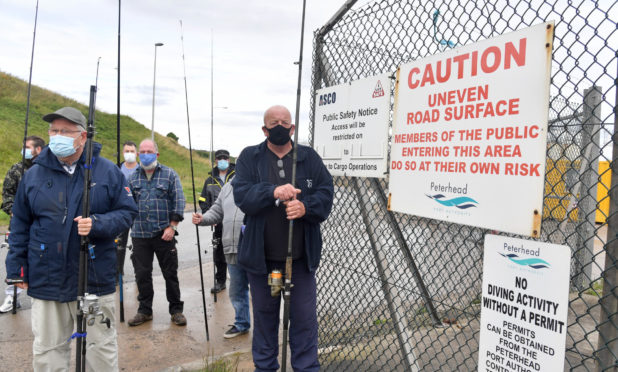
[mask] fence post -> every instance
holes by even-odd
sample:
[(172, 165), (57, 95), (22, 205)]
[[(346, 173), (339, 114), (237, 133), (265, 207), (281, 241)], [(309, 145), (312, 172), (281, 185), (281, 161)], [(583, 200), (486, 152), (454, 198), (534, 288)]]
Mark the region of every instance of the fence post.
[[(419, 371), (414, 352), (408, 340), (412, 340), (412, 336), (408, 331), (409, 327), (407, 318), (405, 312), (402, 311), (403, 305), (396, 286), (390, 284), (387, 278), (395, 278), (388, 265), (389, 261), (383, 251), (379, 250), (376, 238), (379, 234), (376, 227), (371, 221), (382, 221), (374, 209), (374, 203), (372, 203), (367, 189), (360, 178), (356, 177), (352, 177), (354, 188), (359, 199), (362, 217), (369, 237), (371, 246), (376, 262), (384, 295), (386, 300), (391, 317), (394, 323), (397, 336), (405, 365), (407, 371), (415, 372)], [(363, 193), (360, 189), (365, 188)]]
[(371, 179), (370, 181), (380, 201), (381, 208), (385, 209), (388, 221), (395, 234), (396, 239), (402, 253), (406, 260), (407, 265), (411, 272), (415, 280), (417, 286), (425, 303), (428, 313), (433, 321), (434, 326), (443, 326), (432, 300), (426, 287), (411, 252), (395, 218), (392, 212), (387, 210), (387, 200), (385, 195), (378, 183), (377, 179)]
[(605, 251), (605, 265), (601, 276), (603, 280), (603, 287), (602, 296), (599, 301), (600, 307), (600, 322), (598, 328), (599, 332), (597, 344), (597, 371), (607, 371), (618, 366), (618, 271), (617, 267), (618, 259), (618, 88), (615, 84), (616, 94), (614, 112), (614, 125), (612, 139), (613, 144), (611, 168), (610, 205), (609, 216), (606, 221), (608, 225), (606, 243), (604, 247)]
[(594, 246), (594, 238), (597, 203), (598, 163), (600, 152), (599, 140), (600, 136), (600, 124), (602, 96), (600, 87), (593, 86), (584, 90), (584, 99), (582, 123), (582, 149), (583, 155), (580, 165), (580, 180), (579, 197), (575, 196), (578, 200), (577, 244), (575, 248), (575, 276), (573, 280), (573, 286), (581, 291), (589, 287), (592, 274), (592, 261)]

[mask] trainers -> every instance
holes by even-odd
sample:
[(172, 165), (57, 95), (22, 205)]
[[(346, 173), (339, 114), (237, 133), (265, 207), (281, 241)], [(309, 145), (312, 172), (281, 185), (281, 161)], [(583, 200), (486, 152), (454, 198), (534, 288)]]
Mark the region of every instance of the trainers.
[[(13, 307), (13, 296), (11, 295), (7, 295), (3, 303), (0, 307), (0, 313), (6, 313), (12, 311)], [(21, 307), (20, 304), (19, 300), (17, 300), (16, 307), (19, 308)]]
[(137, 326), (142, 324), (153, 319), (153, 316), (144, 314), (138, 312), (133, 318), (128, 321), (128, 325), (131, 326)]
[(218, 293), (225, 289), (226, 287), (226, 286), (225, 282), (221, 283), (219, 283), (217, 282), (214, 287), (211, 288), (210, 292), (214, 294), (214, 293)]
[(230, 329), (225, 332), (223, 336), (227, 339), (233, 338), (248, 333), (248, 330), (241, 331), (234, 325), (232, 325)]
[(181, 313), (176, 313), (171, 315), (171, 321), (175, 324), (179, 326), (185, 326), (187, 323), (186, 317)]

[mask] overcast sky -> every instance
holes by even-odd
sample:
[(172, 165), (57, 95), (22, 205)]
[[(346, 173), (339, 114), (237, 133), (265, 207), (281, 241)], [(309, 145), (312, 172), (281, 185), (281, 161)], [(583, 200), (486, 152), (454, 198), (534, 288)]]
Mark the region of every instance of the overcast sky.
[[(298, 68), (293, 64), (299, 57), (302, 0), (225, 1), (175, 0), (126, 0), (122, 2), (121, 27), (121, 114), (131, 116), (150, 129), (151, 123), (155, 43), (161, 42), (165, 45), (157, 48), (155, 130), (164, 135), (171, 131), (180, 137), (180, 144), (188, 145), (180, 24), (183, 20), (184, 43), (190, 117), (193, 148), (210, 150), (211, 99), (211, 29), (214, 41), (214, 148), (227, 148), (235, 156), (246, 146), (260, 142), (264, 138), (260, 129), (264, 110), (275, 103), (288, 106), (294, 119)], [(34, 57), (32, 83), (87, 104), (90, 85), (95, 83), (97, 60), (100, 56), (97, 108), (109, 113), (116, 113), (118, 14), (118, 0), (40, 0)], [(0, 0), (0, 70), (28, 81), (36, 0)], [(345, 0), (307, 0), (300, 123), (300, 140), (306, 140), (309, 114), (313, 32), (326, 23), (343, 4)], [(368, 1), (359, 1), (361, 6)]]

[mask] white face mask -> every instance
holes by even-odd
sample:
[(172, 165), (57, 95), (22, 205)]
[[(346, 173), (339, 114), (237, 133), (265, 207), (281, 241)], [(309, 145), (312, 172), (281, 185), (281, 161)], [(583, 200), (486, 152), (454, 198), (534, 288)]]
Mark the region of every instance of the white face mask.
[(124, 152), (123, 155), (125, 162), (130, 163), (135, 163), (136, 161), (136, 153), (128, 152)]

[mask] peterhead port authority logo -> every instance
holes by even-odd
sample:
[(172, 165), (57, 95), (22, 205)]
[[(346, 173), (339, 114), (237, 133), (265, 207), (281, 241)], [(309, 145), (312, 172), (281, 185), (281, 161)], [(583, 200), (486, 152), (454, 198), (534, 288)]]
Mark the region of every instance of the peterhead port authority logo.
[(516, 254), (513, 253), (505, 254), (497, 252), (502, 256), (506, 258), (510, 261), (518, 265), (522, 266), (526, 266), (535, 269), (540, 269), (549, 268), (550, 264), (546, 261), (540, 258), (521, 258)]
[(468, 197), (456, 197), (449, 199), (444, 195), (440, 194), (430, 195), (424, 194), (429, 198), (444, 206), (449, 207), (454, 207), (460, 209), (466, 209), (478, 206), (478, 202), (472, 198)]
[(378, 80), (378, 81), (372, 95), (372, 99), (373, 98), (381, 97), (385, 95), (385, 93), (380, 80)]

